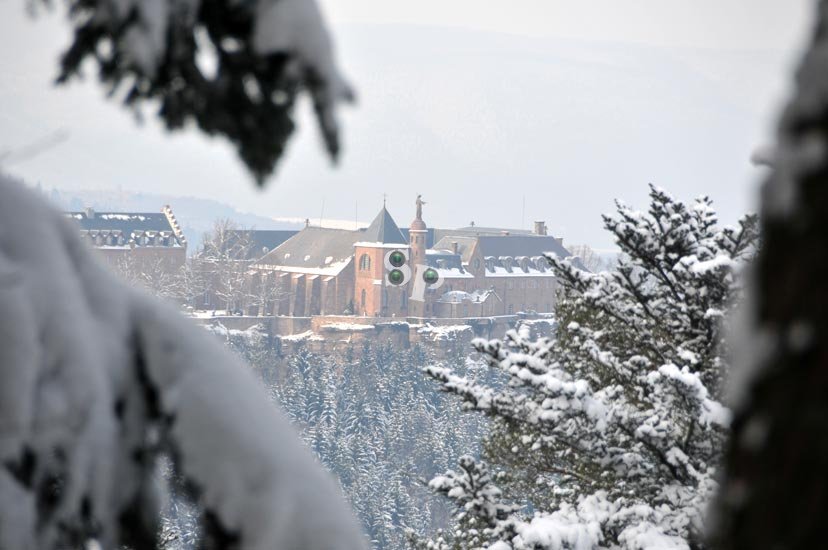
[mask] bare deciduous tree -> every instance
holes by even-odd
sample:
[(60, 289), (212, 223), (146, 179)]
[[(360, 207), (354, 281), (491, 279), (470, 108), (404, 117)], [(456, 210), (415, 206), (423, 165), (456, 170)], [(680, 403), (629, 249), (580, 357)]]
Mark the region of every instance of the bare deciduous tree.
[(275, 314), (278, 309), (278, 302), (285, 296), (286, 292), (277, 274), (271, 273), (264, 271), (258, 271), (251, 274), (250, 281), (250, 304), (255, 307), (259, 316), (264, 316), (270, 313)]
[(211, 302), (218, 301), (230, 312), (243, 308), (248, 296), (246, 280), (249, 262), (247, 258), (251, 245), (248, 233), (242, 230), (230, 219), (220, 219), (215, 222), (211, 231), (204, 235), (201, 249), (196, 256), (198, 267), (204, 277), (208, 298)]
[(614, 266), (615, 262), (602, 256), (588, 245), (576, 245), (568, 247), (573, 256), (577, 256), (588, 270), (595, 273), (612, 269)]
[(140, 257), (130, 252), (121, 256), (111, 264), (114, 271), (124, 280), (132, 286), (144, 289), (152, 294), (167, 300), (177, 300), (181, 298), (181, 283), (179, 271), (174, 269), (168, 258), (150, 256)]

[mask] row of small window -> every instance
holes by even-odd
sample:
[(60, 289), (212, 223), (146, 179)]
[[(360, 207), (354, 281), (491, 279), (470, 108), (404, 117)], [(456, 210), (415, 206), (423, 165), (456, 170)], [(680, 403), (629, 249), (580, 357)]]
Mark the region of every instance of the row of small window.
[(173, 236), (168, 234), (154, 234), (150, 236), (144, 234), (137, 236), (133, 235), (128, 241), (122, 233), (116, 233), (104, 234), (100, 233), (96, 234), (87, 233), (81, 235), (82, 239), (87, 239), (92, 242), (95, 246), (124, 246), (131, 243), (141, 246), (173, 246), (176, 244)]

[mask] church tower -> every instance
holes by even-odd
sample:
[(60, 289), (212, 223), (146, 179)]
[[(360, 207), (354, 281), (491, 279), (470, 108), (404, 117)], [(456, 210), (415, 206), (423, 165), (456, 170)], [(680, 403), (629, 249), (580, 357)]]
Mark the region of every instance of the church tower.
[(355, 273), (354, 301), (356, 314), (370, 316), (385, 317), (405, 315), (407, 304), (406, 289), (402, 286), (396, 287), (385, 284), (386, 269), (384, 261), (387, 254), (395, 250), (405, 251), (406, 247), (406, 240), (383, 203), (383, 207), (368, 228), (362, 231), (358, 242), (354, 243)]
[[(413, 277), (418, 277), (422, 276), (422, 270), (417, 266), (426, 265), (426, 253), (427, 227), (422, 218), (422, 207), (425, 203), (422, 199), (421, 195), (418, 195), (416, 201), (416, 217), (411, 223), (409, 232), (410, 262)], [(425, 302), (416, 300), (409, 300), (409, 315), (415, 317), (425, 317)]]

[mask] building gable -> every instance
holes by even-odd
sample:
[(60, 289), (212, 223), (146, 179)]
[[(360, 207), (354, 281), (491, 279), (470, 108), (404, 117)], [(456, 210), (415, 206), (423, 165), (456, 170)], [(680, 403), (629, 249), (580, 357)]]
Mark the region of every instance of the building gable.
[(408, 242), (391, 216), (384, 206), (366, 230), (365, 229), (360, 240), (366, 243), (392, 244), (407, 245)]

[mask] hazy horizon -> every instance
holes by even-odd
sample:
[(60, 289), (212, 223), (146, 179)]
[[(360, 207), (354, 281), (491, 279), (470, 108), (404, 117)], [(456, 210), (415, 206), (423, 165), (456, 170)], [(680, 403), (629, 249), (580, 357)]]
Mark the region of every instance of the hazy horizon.
[[(135, 125), (132, 114), (106, 98), (89, 70), (85, 81), (55, 89), (56, 56), (69, 40), (63, 16), (48, 15), (26, 22), (22, 3), (0, 1), (0, 31), (12, 36), (20, 48), (0, 53), (0, 68), (5, 74), (0, 90), (0, 151), (17, 151), (61, 130), (69, 139), (33, 157), (7, 160), (2, 169), (29, 182), (66, 190), (121, 189), (216, 199), (245, 212), (273, 218), (325, 218), (370, 220), (386, 198), (399, 224), (408, 224), (418, 192), (427, 200), (425, 219), (432, 226), (488, 225), (523, 228), (542, 218), (564, 240), (607, 249), (612, 243), (601, 227), (600, 214), (613, 210), (613, 199), (644, 207), (648, 183), (658, 184), (684, 200), (708, 193), (727, 223), (751, 207), (761, 172), (748, 164), (752, 148), (767, 142), (784, 93), (809, 2), (724, 2), (718, 8), (704, 1), (692, 18), (678, 1), (672, 20), (646, 0), (627, 2), (626, 20), (598, 0), (574, 9), (572, 2), (520, 3), (527, 10), (498, 24), (498, 8), (478, 9), (465, 18), (459, 8), (441, 10), (433, 1), (405, 11), (366, 0), (347, 6), (324, 1), (343, 67), (359, 93), (358, 106), (341, 110), (345, 150), (339, 166), (333, 169), (319, 148), (319, 139), (307, 104), (300, 104), (299, 129), (276, 173), (262, 193), (256, 190), (228, 143), (200, 136), (193, 130), (168, 136), (145, 107), (143, 125)], [(590, 27), (589, 10), (601, 5), (609, 11)], [(727, 13), (745, 9), (744, 18), (728, 20)], [(768, 33), (769, 21), (778, 22), (779, 31)]]

